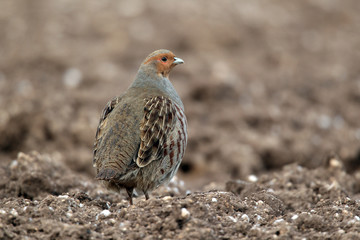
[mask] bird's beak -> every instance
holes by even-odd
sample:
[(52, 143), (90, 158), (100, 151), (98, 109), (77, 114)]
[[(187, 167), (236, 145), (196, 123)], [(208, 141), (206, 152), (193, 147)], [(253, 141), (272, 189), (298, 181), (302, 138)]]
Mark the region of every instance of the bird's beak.
[(174, 56), (174, 60), (173, 64), (178, 65), (179, 64), (183, 64), (184, 62), (182, 59), (175, 57)]

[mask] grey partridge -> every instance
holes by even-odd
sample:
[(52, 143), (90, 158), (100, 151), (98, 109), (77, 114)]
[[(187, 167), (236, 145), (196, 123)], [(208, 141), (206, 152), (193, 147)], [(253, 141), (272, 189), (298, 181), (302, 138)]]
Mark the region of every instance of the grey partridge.
[(187, 142), (187, 121), (185, 116), (183, 103), (169, 79), (169, 73), (174, 66), (184, 63), (182, 59), (178, 58), (169, 50), (157, 50), (149, 55), (142, 63), (132, 84), (125, 93), (109, 101), (102, 113), (96, 135), (94, 147), (93, 165), (96, 169), (96, 179), (102, 180), (107, 188), (117, 191), (126, 189), (131, 204), (133, 204), (132, 198), (134, 189), (139, 193), (144, 193), (145, 197), (149, 199), (149, 193), (164, 183), (168, 182), (176, 173), (184, 155)]

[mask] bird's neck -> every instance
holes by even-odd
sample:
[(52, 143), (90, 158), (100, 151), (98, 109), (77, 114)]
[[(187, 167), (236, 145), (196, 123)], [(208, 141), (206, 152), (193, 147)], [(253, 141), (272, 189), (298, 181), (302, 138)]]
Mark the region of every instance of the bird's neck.
[(168, 78), (160, 75), (155, 72), (147, 71), (149, 69), (143, 70), (144, 69), (139, 69), (134, 81), (130, 87), (129, 89), (132, 88), (138, 88), (142, 89), (147, 90), (153, 89), (162, 92), (165, 96), (169, 97), (176, 102), (179, 106), (183, 108), (183, 104), (181, 100), (174, 87)]

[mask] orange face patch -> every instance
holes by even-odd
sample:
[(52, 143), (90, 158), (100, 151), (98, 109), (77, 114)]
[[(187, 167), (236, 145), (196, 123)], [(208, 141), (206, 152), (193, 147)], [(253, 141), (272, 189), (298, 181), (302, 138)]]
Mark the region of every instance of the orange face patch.
[(173, 66), (174, 59), (175, 55), (173, 53), (169, 52), (170, 53), (164, 53), (156, 55), (148, 59), (144, 64), (147, 64), (151, 62), (156, 62), (156, 64), (157, 72), (163, 74), (161, 75), (167, 76), (172, 68)]

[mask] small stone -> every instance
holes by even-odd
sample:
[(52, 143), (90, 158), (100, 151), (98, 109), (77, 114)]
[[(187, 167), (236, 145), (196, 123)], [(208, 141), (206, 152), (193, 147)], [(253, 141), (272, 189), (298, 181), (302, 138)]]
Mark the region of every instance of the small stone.
[(272, 223), (276, 224), (280, 223), (284, 221), (284, 219), (280, 219), (282, 218), (276, 220)]
[(244, 214), (241, 216), (241, 219), (247, 221), (245, 222), (249, 222), (250, 221), (250, 217), (249, 219), (248, 215)]
[(107, 217), (111, 215), (111, 212), (108, 210), (103, 210), (99, 215), (106, 217)]
[(11, 169), (15, 169), (18, 165), (18, 161), (17, 160), (13, 160), (10, 165), (10, 166)]
[(172, 199), (172, 197), (170, 196), (167, 196), (163, 197), (163, 199), (164, 201), (168, 201)]
[(83, 78), (83, 74), (82, 73), (79, 69), (73, 68), (68, 68), (64, 74), (63, 79), (63, 81), (65, 86), (70, 88), (74, 88), (78, 87), (78, 86), (81, 82)]
[(181, 218), (184, 219), (188, 219), (190, 217), (190, 213), (186, 208), (182, 208), (181, 211)]
[(10, 212), (10, 214), (14, 216), (18, 216), (18, 211), (17, 213), (16, 209), (12, 208)]
[(257, 182), (258, 180), (257, 176), (253, 175), (249, 175), (248, 178), (249, 181), (252, 182)]
[(235, 217), (229, 216), (228, 217), (229, 219), (235, 223), (237, 222), (237, 219), (233, 218)]

